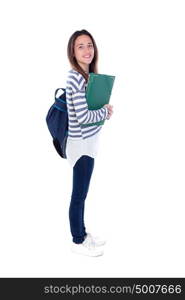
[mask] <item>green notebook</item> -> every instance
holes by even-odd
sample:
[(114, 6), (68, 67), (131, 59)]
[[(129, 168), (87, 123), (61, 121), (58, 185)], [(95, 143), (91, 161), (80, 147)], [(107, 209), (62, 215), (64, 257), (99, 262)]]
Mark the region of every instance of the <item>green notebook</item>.
[[(109, 103), (112, 90), (115, 78), (115, 76), (108, 75), (102, 74), (90, 73), (88, 82), (86, 90), (86, 98), (89, 110), (96, 110), (102, 108), (104, 105)], [(105, 121), (105, 120), (94, 123), (84, 124), (80, 125), (84, 127), (96, 125), (103, 125)]]

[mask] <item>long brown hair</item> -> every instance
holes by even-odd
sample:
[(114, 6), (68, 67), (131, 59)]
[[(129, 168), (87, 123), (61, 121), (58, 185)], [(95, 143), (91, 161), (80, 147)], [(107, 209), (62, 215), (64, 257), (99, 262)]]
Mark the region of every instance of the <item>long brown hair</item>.
[(86, 79), (86, 83), (88, 80), (88, 76), (78, 63), (74, 55), (74, 46), (76, 38), (82, 35), (88, 35), (91, 39), (93, 44), (94, 50), (94, 56), (92, 61), (90, 65), (89, 66), (89, 72), (98, 73), (98, 69), (97, 65), (98, 59), (98, 51), (97, 46), (93, 37), (87, 30), (83, 29), (82, 30), (74, 32), (70, 38), (68, 43), (67, 50), (67, 55), (72, 68), (73, 68), (77, 71), (82, 74), (82, 76)]

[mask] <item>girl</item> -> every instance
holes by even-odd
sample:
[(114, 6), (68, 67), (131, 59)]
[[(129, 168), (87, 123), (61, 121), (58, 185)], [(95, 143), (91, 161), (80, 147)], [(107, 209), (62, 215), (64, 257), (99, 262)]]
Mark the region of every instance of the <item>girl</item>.
[(68, 135), (66, 149), (67, 158), (73, 169), (73, 185), (69, 213), (70, 228), (73, 240), (72, 247), (72, 252), (90, 256), (98, 256), (103, 254), (103, 251), (97, 246), (101, 246), (106, 242), (100, 240), (96, 237), (93, 237), (90, 233), (86, 232), (84, 221), (84, 212), (85, 200), (88, 192), (90, 181), (94, 166), (94, 158), (96, 157), (98, 146), (98, 140), (102, 125), (100, 126), (95, 125), (86, 127), (80, 126), (83, 124), (87, 124), (96, 122), (110, 118), (113, 112), (113, 106), (108, 104), (104, 105), (101, 109), (95, 110), (89, 110), (85, 96), (86, 89), (90, 72), (98, 73), (97, 68), (98, 52), (95, 40), (89, 32), (85, 30), (81, 30), (73, 33), (68, 42), (67, 53), (70, 64), (72, 69), (67, 73), (66, 90), (66, 96), (69, 122), (68, 120)]

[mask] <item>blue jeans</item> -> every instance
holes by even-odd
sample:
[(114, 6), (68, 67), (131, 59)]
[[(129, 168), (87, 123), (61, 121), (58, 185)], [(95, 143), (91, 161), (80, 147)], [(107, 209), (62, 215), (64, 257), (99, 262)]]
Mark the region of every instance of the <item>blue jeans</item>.
[(89, 188), (90, 181), (94, 166), (94, 158), (91, 157), (86, 155), (84, 155), (80, 157), (76, 163), (73, 168), (73, 186), (71, 200), (69, 210), (69, 214), (70, 228), (73, 239), (73, 242), (78, 244), (83, 242), (85, 237), (87, 233), (86, 232), (84, 221), (84, 213), (85, 201)]

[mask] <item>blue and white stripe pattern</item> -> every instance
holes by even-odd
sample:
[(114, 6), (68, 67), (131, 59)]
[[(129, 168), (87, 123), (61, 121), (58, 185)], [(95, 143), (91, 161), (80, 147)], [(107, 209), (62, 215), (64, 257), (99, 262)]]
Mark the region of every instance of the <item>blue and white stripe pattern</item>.
[(86, 92), (85, 90), (87, 85), (84, 77), (78, 72), (72, 69), (68, 73), (66, 85), (66, 98), (68, 113), (68, 117), (69, 121), (68, 125), (68, 136), (72, 139), (84, 139), (88, 138), (92, 136), (101, 130), (102, 125), (95, 125), (86, 127), (82, 127), (81, 124), (85, 124), (97, 122), (101, 121), (106, 119), (108, 114), (108, 108), (103, 108), (96, 110), (88, 110), (88, 107), (86, 99)]

